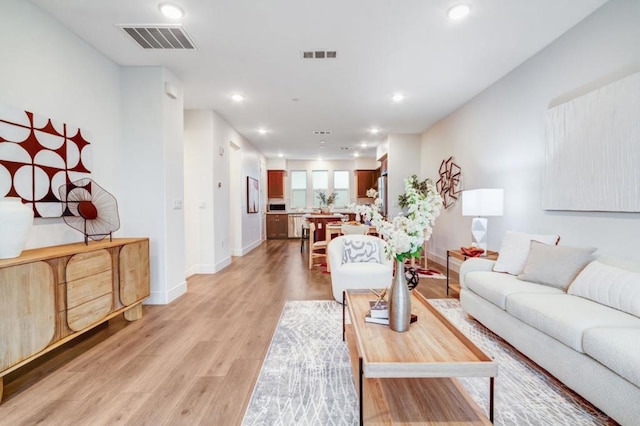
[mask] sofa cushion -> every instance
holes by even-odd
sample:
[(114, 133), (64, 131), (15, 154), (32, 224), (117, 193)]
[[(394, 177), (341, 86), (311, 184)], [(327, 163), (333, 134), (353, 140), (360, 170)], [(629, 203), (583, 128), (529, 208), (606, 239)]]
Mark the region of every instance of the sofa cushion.
[(483, 298), (504, 310), (506, 309), (506, 300), (509, 295), (520, 293), (536, 293), (559, 294), (565, 294), (560, 290), (555, 288), (518, 280), (516, 276), (508, 274), (485, 271), (476, 271), (465, 274), (465, 284), (467, 288)]
[(345, 239), (343, 242), (343, 256), (342, 263), (380, 263), (381, 254), (380, 253), (380, 246), (376, 241), (372, 241), (351, 239)]
[(586, 298), (621, 311), (640, 317), (640, 273), (627, 270), (607, 265), (598, 261), (593, 261), (578, 275), (568, 289), (568, 293), (574, 295)]
[(637, 386), (640, 387), (640, 363), (638, 359), (640, 352), (640, 328), (601, 328), (599, 327), (586, 330), (583, 339), (583, 344), (584, 352), (618, 374)]
[(508, 296), (506, 303), (506, 309), (508, 313), (544, 333), (554, 338), (579, 352), (584, 352), (582, 343), (583, 334), (585, 330), (596, 327), (640, 327), (640, 319), (628, 314), (580, 297), (563, 294), (538, 294), (525, 293)]
[(531, 234), (509, 231), (507, 231), (504, 236), (496, 263), (494, 266), (494, 271), (499, 272), (506, 272), (515, 275), (521, 274), (523, 272), (528, 256), (530, 248), (530, 242), (533, 240), (541, 242), (545, 244), (553, 245), (557, 242), (559, 237), (556, 235), (541, 235)]
[(541, 243), (537, 241), (531, 241), (529, 254), (522, 274), (518, 275), (518, 279), (542, 284), (566, 290), (574, 279), (592, 259), (592, 255), (596, 250), (596, 248), (581, 248), (562, 246), (549, 245)]

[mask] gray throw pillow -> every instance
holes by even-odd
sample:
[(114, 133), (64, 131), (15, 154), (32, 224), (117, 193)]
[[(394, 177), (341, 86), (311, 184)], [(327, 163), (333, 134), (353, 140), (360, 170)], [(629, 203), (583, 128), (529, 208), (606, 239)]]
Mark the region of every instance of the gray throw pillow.
[(348, 263), (371, 262), (380, 263), (380, 247), (378, 243), (373, 241), (353, 240), (345, 239), (343, 242), (343, 256), (342, 263)]
[(563, 246), (554, 246), (545, 244), (535, 241), (531, 241), (531, 246), (523, 273), (518, 275), (518, 279), (542, 284), (558, 288), (566, 291), (569, 286), (574, 279), (591, 260), (596, 248), (579, 248)]

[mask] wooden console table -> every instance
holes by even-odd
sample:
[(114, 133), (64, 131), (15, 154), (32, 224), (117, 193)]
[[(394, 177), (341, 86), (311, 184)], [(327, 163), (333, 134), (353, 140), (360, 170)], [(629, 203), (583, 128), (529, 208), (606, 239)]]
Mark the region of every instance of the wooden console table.
[(147, 238), (123, 238), (110, 241), (71, 244), (27, 250), (17, 258), (0, 260), (0, 402), (2, 398), (4, 376), (94, 327), (121, 313), (129, 322), (142, 317), (142, 302), (150, 293), (149, 256), (149, 242)]
[[(360, 424), (373, 425), (404, 424), (439, 425), (445, 424), (468, 425), (487, 425), (493, 420), (494, 378), (498, 373), (498, 365), (454, 326), (423, 296), (414, 292), (412, 299), (412, 313), (417, 315), (418, 321), (412, 324), (408, 332), (398, 333), (383, 325), (369, 323), (364, 321), (373, 294), (367, 290), (347, 290), (343, 295), (343, 336), (347, 341), (359, 397), (360, 415)], [(489, 419), (482, 411), (455, 377), (489, 377)], [(345, 308), (349, 311), (350, 324), (345, 323)]]

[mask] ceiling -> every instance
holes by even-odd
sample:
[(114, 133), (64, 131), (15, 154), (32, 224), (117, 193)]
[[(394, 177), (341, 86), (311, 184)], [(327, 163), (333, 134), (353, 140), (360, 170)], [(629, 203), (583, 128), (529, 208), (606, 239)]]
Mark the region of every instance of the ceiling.
[[(214, 109), (270, 159), (282, 153), (286, 159), (352, 159), (356, 151), (362, 158), (374, 158), (376, 145), (388, 134), (420, 133), (482, 91), (601, 6), (606, 0), (299, 0), (175, 0), (185, 11), (185, 16), (178, 21), (165, 18), (157, 9), (161, 0), (30, 0), (117, 64), (125, 66), (163, 65), (184, 83), (184, 109)], [(180, 23), (194, 41), (197, 50), (145, 50), (133, 42), (118, 26), (122, 24), (170, 24)], [(453, 4), (468, 3), (472, 9), (466, 20), (454, 21), (447, 19), (447, 11)], [(304, 50), (336, 50), (336, 59), (301, 59)], [(404, 101), (397, 103), (390, 99), (396, 91), (405, 94)], [(234, 102), (230, 97), (234, 93), (243, 94), (244, 102)], [(381, 130), (374, 136), (368, 131), (375, 126)], [(314, 135), (313, 131), (330, 131), (324, 135)], [(267, 134), (259, 134), (258, 128), (266, 128)]]

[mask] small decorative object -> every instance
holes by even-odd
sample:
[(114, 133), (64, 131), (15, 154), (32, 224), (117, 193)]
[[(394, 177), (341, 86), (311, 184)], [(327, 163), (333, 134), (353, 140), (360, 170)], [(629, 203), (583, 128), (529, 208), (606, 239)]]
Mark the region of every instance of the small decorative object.
[(62, 185), (59, 189), (59, 194), (65, 205), (65, 212), (63, 218), (66, 224), (84, 234), (84, 242), (88, 245), (88, 238), (98, 242), (108, 236), (112, 241), (112, 233), (119, 229), (120, 225), (116, 198), (88, 177), (68, 184)]
[(453, 160), (453, 156), (446, 160), (443, 160), (439, 169), (439, 179), (436, 183), (436, 188), (443, 200), (443, 205), (445, 209), (453, 205), (458, 198), (458, 194), (460, 193), (461, 177), (461, 169)]
[(404, 268), (404, 260), (419, 256), (424, 242), (430, 238), (434, 222), (441, 210), (443, 202), (431, 180), (418, 181), (418, 176), (414, 175), (405, 180), (405, 192), (399, 196), (398, 201), (404, 212), (396, 217), (390, 222), (383, 219), (379, 211), (380, 201), (376, 199), (373, 206), (368, 212), (371, 216), (371, 220), (381, 237), (387, 241), (387, 255), (396, 259), (396, 274), (392, 284), (390, 296), (390, 328), (396, 331), (403, 332), (408, 330), (411, 317), (411, 306), (410, 289), (407, 284)]
[(259, 209), (259, 182), (257, 179), (247, 176), (247, 213), (258, 213)]
[(328, 195), (325, 191), (319, 191), (316, 197), (320, 200), (320, 204), (321, 212), (325, 214), (329, 213), (330, 209), (330, 206), (333, 205), (338, 194), (334, 192)]
[(33, 222), (34, 214), (33, 209), (22, 203), (19, 197), (7, 197), (5, 198), (0, 198), (0, 259), (14, 258), (20, 255), (27, 241)]
[(420, 276), (418, 270), (415, 268), (409, 266), (409, 267), (405, 266), (404, 268), (405, 278), (409, 290), (413, 290), (419, 283)]

